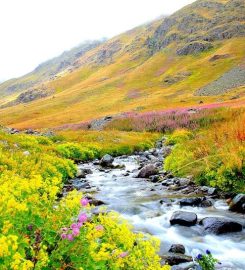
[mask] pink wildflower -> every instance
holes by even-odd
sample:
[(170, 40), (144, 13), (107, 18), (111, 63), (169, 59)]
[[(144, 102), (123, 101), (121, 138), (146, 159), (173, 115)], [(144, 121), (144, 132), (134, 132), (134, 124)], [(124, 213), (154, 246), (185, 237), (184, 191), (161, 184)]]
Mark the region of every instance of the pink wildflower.
[(83, 223), (87, 221), (88, 217), (87, 217), (86, 213), (83, 213), (79, 215), (78, 218), (79, 222)]
[(62, 239), (66, 239), (67, 237), (68, 236), (64, 233), (62, 233), (61, 236)]
[(78, 228), (78, 224), (74, 223), (72, 224), (71, 224), (70, 228), (73, 229)]
[(78, 236), (80, 232), (78, 228), (74, 228), (72, 231), (73, 236)]
[(80, 202), (81, 204), (81, 205), (85, 207), (86, 206), (89, 204), (89, 200), (87, 198), (83, 198), (83, 200), (82, 198)]
[(67, 238), (69, 241), (73, 241), (74, 239), (73, 235), (71, 234), (69, 234), (68, 233)]
[(77, 225), (78, 229), (79, 229), (83, 226), (83, 222), (78, 222)]
[(94, 228), (98, 231), (103, 231), (104, 229), (105, 228), (101, 225), (98, 225)]
[(123, 252), (118, 256), (121, 258), (123, 258), (127, 256), (128, 254), (128, 252)]

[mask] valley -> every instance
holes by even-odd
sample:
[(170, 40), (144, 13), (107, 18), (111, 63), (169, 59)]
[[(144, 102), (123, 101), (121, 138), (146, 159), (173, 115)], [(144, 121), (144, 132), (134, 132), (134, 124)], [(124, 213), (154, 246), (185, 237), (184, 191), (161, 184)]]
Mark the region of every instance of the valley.
[(197, 0), (170, 15), (165, 15), (111, 38), (84, 41), (78, 46), (41, 64), (30, 73), (0, 83), (0, 270), (7, 270), (176, 270), (244, 270), (245, 244), (245, 13), (244, 0)]

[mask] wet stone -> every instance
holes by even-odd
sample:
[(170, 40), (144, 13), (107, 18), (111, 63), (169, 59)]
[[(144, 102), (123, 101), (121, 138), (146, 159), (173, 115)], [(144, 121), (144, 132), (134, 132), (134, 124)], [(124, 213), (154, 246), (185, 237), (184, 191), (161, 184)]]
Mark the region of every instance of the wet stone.
[(195, 213), (182, 211), (176, 211), (176, 213), (175, 211), (171, 217), (170, 222), (171, 226), (172, 225), (193, 226), (197, 223), (197, 215)]

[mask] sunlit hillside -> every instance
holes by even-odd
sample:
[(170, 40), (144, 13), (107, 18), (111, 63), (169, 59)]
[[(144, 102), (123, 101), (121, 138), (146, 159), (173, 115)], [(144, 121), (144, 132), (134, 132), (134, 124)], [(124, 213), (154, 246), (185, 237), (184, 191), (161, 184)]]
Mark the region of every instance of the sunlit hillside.
[[(31, 102), (26, 102), (0, 109), (1, 123), (19, 128), (34, 128), (55, 127), (70, 123), (77, 123), (105, 116), (131, 111), (141, 112), (194, 105), (201, 103), (217, 103), (237, 99), (243, 100), (245, 95), (244, 80), (245, 39), (244, 20), (244, 4), (242, 0), (230, 1), (226, 0), (218, 1), (199, 0), (193, 4), (184, 8), (172, 16), (141, 26), (112, 39), (83, 54), (75, 63), (76, 69), (66, 69), (56, 78), (42, 83), (43, 88), (50, 90), (48, 95)], [(7, 103), (16, 99), (16, 93), (7, 97)], [(6, 100), (2, 102), (2, 106), (6, 107)]]

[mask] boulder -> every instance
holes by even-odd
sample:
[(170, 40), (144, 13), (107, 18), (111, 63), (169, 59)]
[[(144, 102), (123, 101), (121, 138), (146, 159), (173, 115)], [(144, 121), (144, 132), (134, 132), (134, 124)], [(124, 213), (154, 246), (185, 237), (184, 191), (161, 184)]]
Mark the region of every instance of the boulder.
[(192, 261), (192, 257), (181, 254), (168, 253), (168, 254), (161, 256), (162, 260), (167, 264), (171, 266), (173, 265), (177, 265), (183, 263), (191, 262)]
[(92, 162), (94, 166), (95, 165), (100, 165), (100, 161), (97, 159)]
[(155, 145), (157, 149), (161, 149), (163, 145), (163, 144), (162, 140), (158, 140), (160, 141), (157, 141)]
[(98, 199), (93, 198), (91, 199), (90, 200), (90, 204), (95, 206), (99, 206), (104, 205), (106, 204), (102, 201)]
[(78, 180), (74, 180), (73, 182), (72, 180), (72, 187), (76, 189), (77, 190), (83, 189), (87, 189), (91, 187), (89, 184), (89, 183)]
[(213, 204), (212, 200), (205, 198), (204, 198), (201, 203), (200, 206), (203, 207), (211, 207)]
[(93, 173), (91, 169), (87, 168), (84, 168), (83, 170), (86, 175), (88, 174), (92, 174)]
[(77, 170), (76, 177), (79, 178), (85, 178), (86, 176), (86, 175), (83, 169), (78, 168)]
[(210, 188), (212, 187), (208, 188), (207, 193), (210, 195), (215, 195), (217, 193), (217, 189), (215, 188)]
[(237, 195), (233, 198), (233, 199), (230, 204), (229, 210), (232, 211), (239, 212), (245, 214), (245, 194), (239, 194)]
[(208, 195), (215, 195), (217, 193), (217, 189), (215, 188), (210, 187), (206, 186), (203, 186), (199, 189), (203, 192), (208, 193)]
[(153, 175), (156, 175), (158, 172), (157, 168), (152, 164), (150, 164), (145, 166), (139, 171), (139, 172), (137, 176), (139, 178), (147, 178)]
[(159, 176), (157, 175), (153, 175), (149, 177), (151, 182), (153, 183), (157, 183), (159, 180)]
[(191, 226), (195, 225), (197, 222), (197, 215), (195, 213), (183, 211), (177, 211), (175, 212), (174, 212), (170, 219), (170, 224), (173, 225)]
[(242, 231), (242, 226), (240, 223), (236, 222), (231, 219), (219, 217), (207, 217), (207, 218), (202, 219), (200, 223), (204, 226), (204, 230), (206, 233), (210, 233), (218, 235), (221, 234), (236, 232), (238, 232)]
[(181, 186), (186, 186), (191, 184), (191, 180), (187, 178), (181, 178), (178, 180), (178, 184)]
[(103, 156), (100, 162), (100, 165), (104, 167), (111, 167), (114, 160), (114, 159), (111, 155), (107, 154)]
[(174, 253), (185, 254), (185, 247), (181, 244), (175, 244), (171, 245), (171, 246), (169, 250), (170, 253)]
[(185, 198), (180, 200), (179, 202), (180, 206), (199, 206), (201, 204), (202, 200), (202, 198), (196, 197), (192, 198)]

